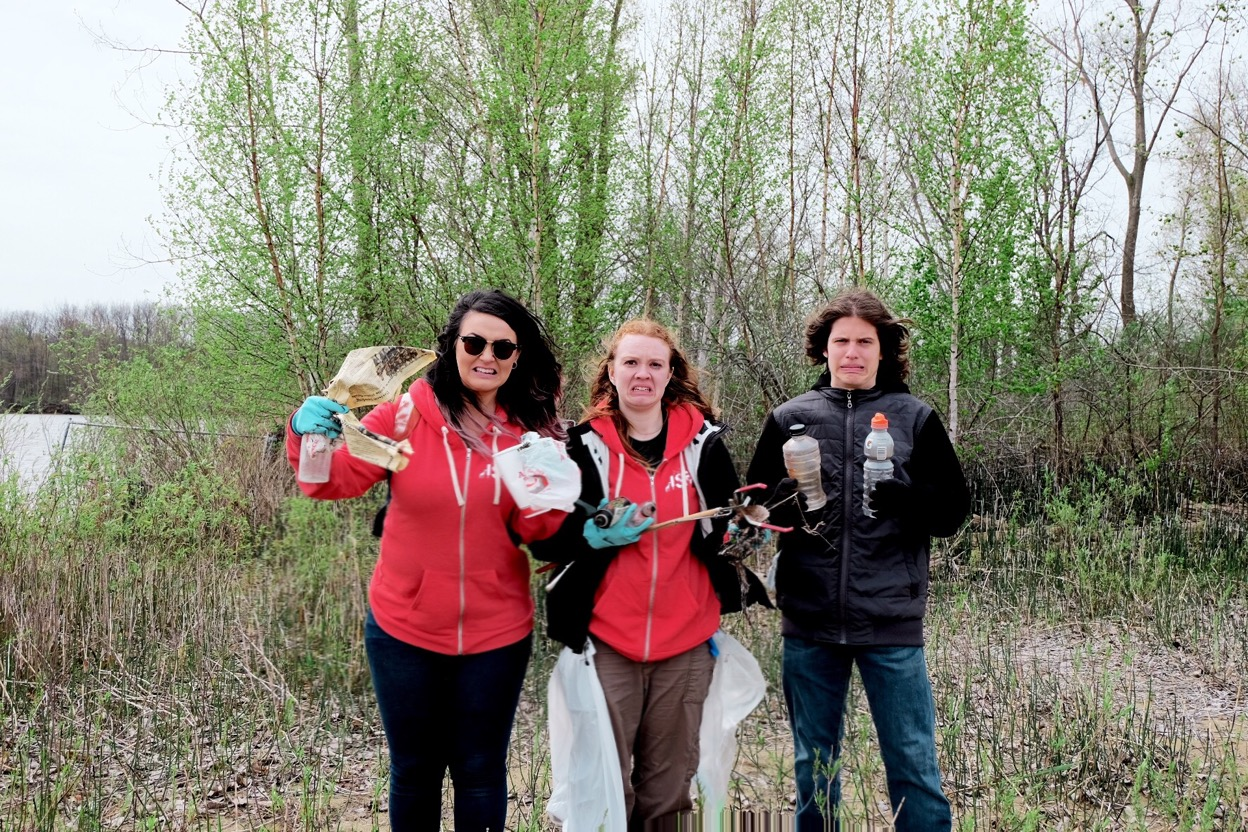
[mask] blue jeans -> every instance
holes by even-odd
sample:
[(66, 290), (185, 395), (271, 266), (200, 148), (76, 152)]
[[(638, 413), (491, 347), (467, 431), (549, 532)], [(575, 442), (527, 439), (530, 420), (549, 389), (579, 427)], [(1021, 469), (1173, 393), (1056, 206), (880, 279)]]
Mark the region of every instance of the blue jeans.
[(370, 611), (365, 621), (365, 643), (372, 680), (389, 749), (390, 765), (390, 828), (396, 832), (440, 829), (443, 778), (449, 767), (454, 791), (454, 827), (457, 832), (503, 832), (507, 813), (507, 749), (531, 649), (531, 635), (511, 645), (484, 653), (457, 656), (434, 653), (397, 640), (379, 628)]
[(951, 807), (942, 790), (936, 750), (934, 702), (922, 647), (859, 647), (825, 644), (788, 636), (783, 650), (783, 684), (795, 745), (798, 832), (839, 828), (835, 814), (840, 801), (839, 761), (841, 753), (845, 710), (853, 665), (856, 661), (880, 742), (890, 800), (898, 832), (935, 832), (952, 829)]

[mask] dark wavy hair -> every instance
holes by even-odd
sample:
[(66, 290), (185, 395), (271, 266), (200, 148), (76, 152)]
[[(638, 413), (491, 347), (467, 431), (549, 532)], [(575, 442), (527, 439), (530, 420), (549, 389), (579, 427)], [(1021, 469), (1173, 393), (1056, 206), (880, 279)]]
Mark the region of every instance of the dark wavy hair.
[(662, 402), (665, 409), (684, 403), (690, 404), (709, 419), (715, 416), (713, 407), (700, 390), (697, 370), (689, 362), (679, 347), (673, 334), (663, 325), (648, 319), (633, 319), (622, 324), (603, 344), (603, 354), (598, 361), (596, 370), (590, 382), (590, 403), (581, 420), (588, 421), (605, 415), (611, 418), (621, 438), (628, 436), (628, 422), (619, 407), (618, 391), (610, 380), (609, 369), (621, 341), (626, 335), (641, 335), (659, 339), (669, 346), (669, 361), (672, 376), (665, 389)]
[(565, 433), (557, 416), (562, 390), (562, 368), (544, 323), (520, 301), (499, 289), (473, 291), (460, 298), (451, 312), (446, 325), (437, 338), (438, 357), (426, 372), (426, 379), (431, 385), (437, 399), (453, 424), (460, 428), (466, 408), (475, 405), (475, 400), (460, 378), (456, 357), (456, 343), (463, 319), (468, 312), (479, 312), (500, 318), (514, 330), (520, 348), (518, 361), (496, 395), (498, 403), (512, 420), (527, 430), (561, 438)]
[(808, 317), (805, 327), (805, 343), (806, 355), (814, 365), (827, 364), (826, 350), (831, 329), (837, 320), (848, 317), (859, 318), (873, 325), (879, 337), (881, 357), (876, 383), (880, 388), (905, 382), (910, 372), (909, 352), (910, 342), (909, 326), (914, 324), (908, 319), (894, 316), (879, 297), (869, 290), (853, 287), (841, 291), (826, 304)]

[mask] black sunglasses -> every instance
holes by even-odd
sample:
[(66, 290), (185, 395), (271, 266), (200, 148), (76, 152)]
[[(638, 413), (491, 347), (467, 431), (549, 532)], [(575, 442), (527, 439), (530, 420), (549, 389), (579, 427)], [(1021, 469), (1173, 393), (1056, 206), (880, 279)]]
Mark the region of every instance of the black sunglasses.
[(519, 349), (519, 345), (509, 340), (500, 340), (490, 341), (478, 335), (469, 335), (467, 336), (458, 336), (464, 347), (466, 353), (471, 356), (481, 355), (487, 345), (491, 345), (493, 356), (499, 360), (507, 360)]

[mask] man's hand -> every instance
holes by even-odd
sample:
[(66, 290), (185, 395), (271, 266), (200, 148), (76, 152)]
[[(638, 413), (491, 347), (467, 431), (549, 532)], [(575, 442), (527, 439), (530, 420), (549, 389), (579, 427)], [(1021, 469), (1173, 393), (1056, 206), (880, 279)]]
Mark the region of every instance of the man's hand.
[(915, 490), (907, 483), (897, 478), (888, 478), (877, 483), (868, 501), (869, 508), (873, 511), (878, 519), (904, 518), (915, 513), (917, 508), (914, 504)]
[(770, 498), (766, 503), (769, 513), (768, 522), (780, 526), (801, 528), (804, 524), (803, 515), (806, 511), (806, 496), (798, 490), (796, 480), (788, 476), (779, 481), (771, 493)]

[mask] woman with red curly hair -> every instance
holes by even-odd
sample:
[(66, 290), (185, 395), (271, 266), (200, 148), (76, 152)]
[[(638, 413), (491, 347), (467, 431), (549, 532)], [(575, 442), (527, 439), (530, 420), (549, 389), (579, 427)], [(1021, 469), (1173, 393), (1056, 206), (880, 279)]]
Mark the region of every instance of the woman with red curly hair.
[[(591, 385), (591, 403), (581, 423), (569, 431), (568, 454), (582, 470), (582, 507), (569, 516), (555, 537), (529, 545), (535, 557), (560, 564), (547, 599), (548, 634), (579, 654), (592, 644), (595, 665), (606, 699), (619, 758), (630, 828), (661, 820), (675, 821), (692, 810), (690, 785), (699, 763), (698, 730), (714, 667), (712, 636), (719, 627), (721, 613), (738, 611), (751, 602), (770, 604), (759, 579), (746, 569), (747, 591), (743, 591), (737, 567), (718, 554), (728, 520), (688, 522), (651, 530), (649, 526), (727, 503), (740, 483), (710, 404), (699, 389), (697, 375), (666, 328), (651, 320), (630, 320), (610, 336)], [(625, 497), (632, 504), (607, 529), (595, 525), (587, 508)], [(654, 506), (654, 514), (634, 524), (634, 514), (646, 503)]]

